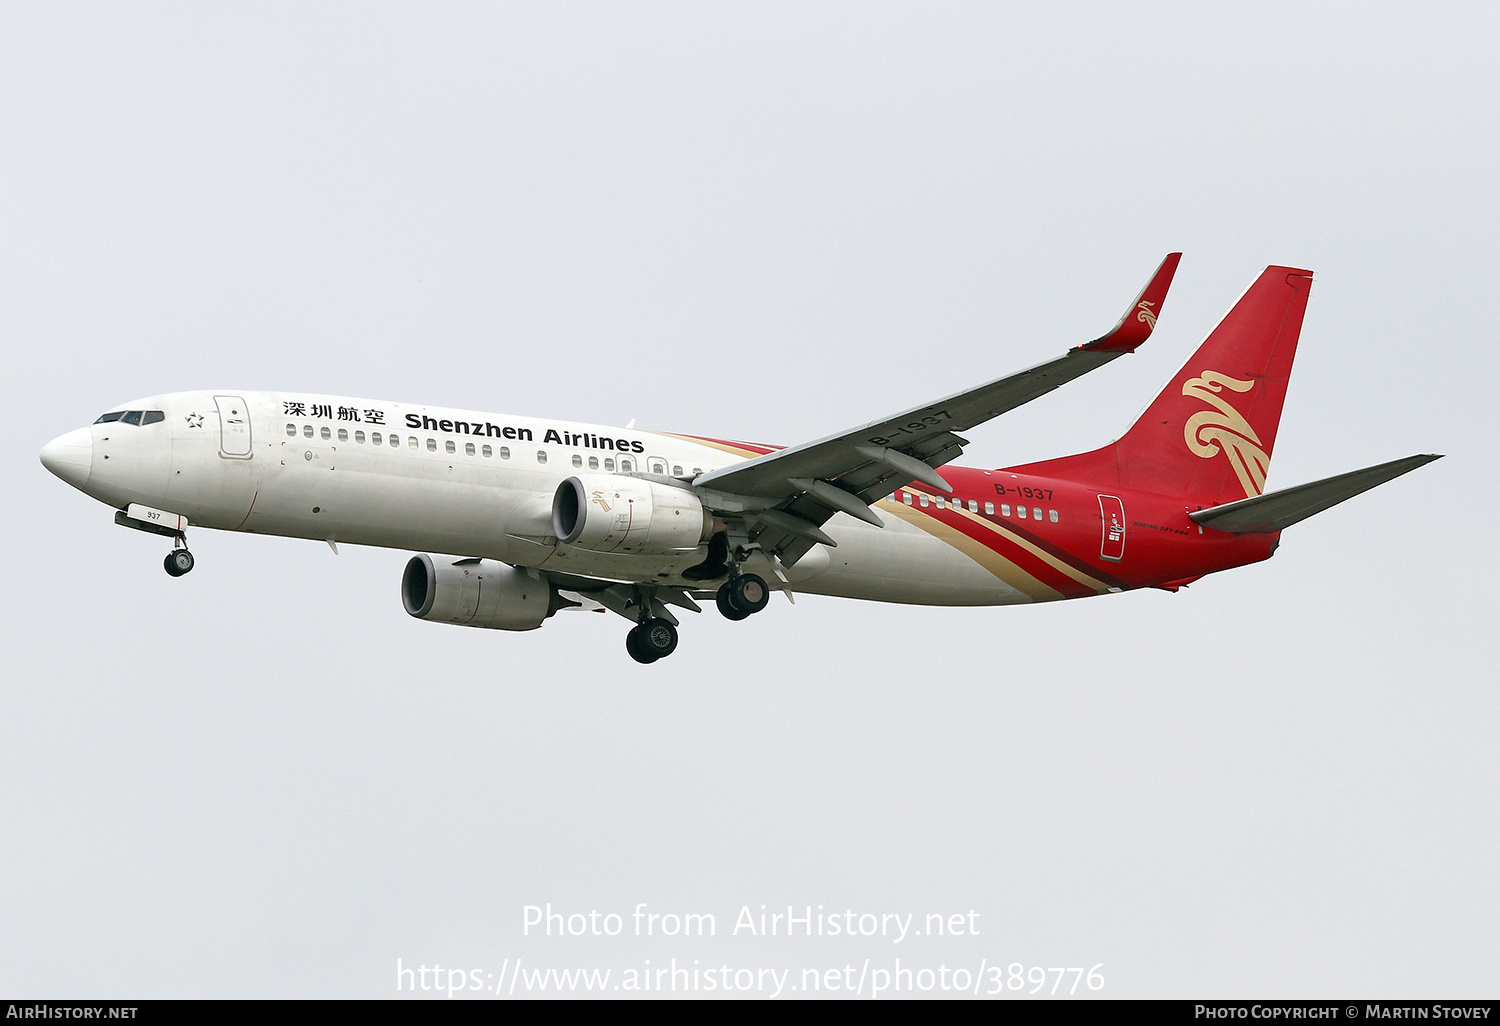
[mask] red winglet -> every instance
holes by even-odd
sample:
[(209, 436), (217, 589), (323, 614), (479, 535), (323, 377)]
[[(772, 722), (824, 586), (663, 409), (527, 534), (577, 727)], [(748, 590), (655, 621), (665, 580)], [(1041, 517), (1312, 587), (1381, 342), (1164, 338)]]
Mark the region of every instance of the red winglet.
[(1180, 252), (1168, 254), (1146, 286), (1114, 328), (1106, 335), (1077, 347), (1082, 350), (1127, 353), (1132, 352), (1149, 337), (1154, 327), (1182, 254)]

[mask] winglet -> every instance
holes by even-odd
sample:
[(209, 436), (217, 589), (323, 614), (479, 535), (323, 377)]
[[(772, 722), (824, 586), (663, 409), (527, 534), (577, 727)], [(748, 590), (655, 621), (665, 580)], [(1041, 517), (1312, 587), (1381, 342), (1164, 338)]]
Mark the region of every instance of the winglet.
[(1179, 252), (1168, 254), (1145, 287), (1114, 328), (1106, 335), (1077, 347), (1078, 350), (1121, 353), (1132, 352), (1149, 337), (1154, 327), (1182, 254)]

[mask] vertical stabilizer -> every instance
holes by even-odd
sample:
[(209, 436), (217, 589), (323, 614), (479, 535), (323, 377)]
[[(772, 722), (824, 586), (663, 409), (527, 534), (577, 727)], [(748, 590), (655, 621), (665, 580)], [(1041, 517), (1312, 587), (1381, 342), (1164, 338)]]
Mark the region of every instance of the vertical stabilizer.
[(1178, 496), (1195, 505), (1215, 505), (1258, 495), (1263, 491), (1311, 285), (1312, 271), (1272, 265), (1262, 273), (1128, 432), (1114, 444), (1094, 452), (1027, 466), (1030, 472), (1084, 478), (1138, 490)]

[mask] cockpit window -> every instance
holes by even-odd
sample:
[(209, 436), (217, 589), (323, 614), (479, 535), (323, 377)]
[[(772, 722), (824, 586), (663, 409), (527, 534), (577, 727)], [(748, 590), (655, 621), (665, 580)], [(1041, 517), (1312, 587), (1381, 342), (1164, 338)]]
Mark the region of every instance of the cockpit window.
[(117, 411), (103, 414), (94, 422), (98, 424), (116, 422), (138, 426), (162, 422), (165, 418), (164, 412), (155, 410), (149, 411), (133, 410), (135, 411)]

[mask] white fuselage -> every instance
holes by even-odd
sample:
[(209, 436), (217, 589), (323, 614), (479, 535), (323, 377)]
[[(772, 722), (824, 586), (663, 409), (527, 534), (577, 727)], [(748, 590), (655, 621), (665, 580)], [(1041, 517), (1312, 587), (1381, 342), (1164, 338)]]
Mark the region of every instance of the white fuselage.
[[(752, 450), (656, 432), (331, 396), (240, 391), (173, 393), (126, 404), (125, 409), (161, 411), (165, 417), (155, 424), (98, 423), (57, 440), (69, 442), (77, 467), (68, 480), (93, 497), (122, 510), (133, 503), (182, 515), (192, 526), (484, 558), (555, 572), (620, 581), (691, 585), (680, 573), (705, 559), (702, 548), (666, 556), (614, 555), (558, 544), (550, 526), (553, 496), (562, 480), (578, 474), (643, 473), (686, 479), (748, 459)], [(838, 547), (816, 546), (796, 564), (780, 571), (797, 591), (896, 602), (950, 605), (986, 605), (1031, 601), (962, 552), (902, 518), (886, 501), (875, 505), (886, 528), (880, 530), (840, 513), (824, 526)]]

